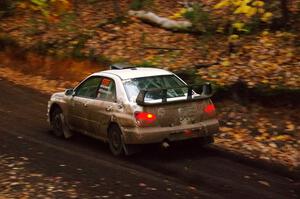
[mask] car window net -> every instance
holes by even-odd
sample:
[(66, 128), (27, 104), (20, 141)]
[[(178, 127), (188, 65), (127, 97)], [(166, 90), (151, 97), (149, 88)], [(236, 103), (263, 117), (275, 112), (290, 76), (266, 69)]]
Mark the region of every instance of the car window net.
[[(186, 96), (187, 94), (187, 88), (177, 88), (175, 87), (185, 86), (185, 84), (175, 76), (173, 75), (169, 75), (165, 76), (161, 76), (149, 77), (137, 78), (129, 80), (124, 83), (125, 88), (128, 98), (130, 101), (134, 101), (141, 90), (157, 89), (170, 88), (174, 87), (174, 89), (168, 89), (167, 94), (167, 98), (172, 98)], [(160, 89), (159, 91), (155, 91), (147, 92), (145, 96), (145, 101), (158, 100), (162, 99), (163, 95), (162, 91)]]

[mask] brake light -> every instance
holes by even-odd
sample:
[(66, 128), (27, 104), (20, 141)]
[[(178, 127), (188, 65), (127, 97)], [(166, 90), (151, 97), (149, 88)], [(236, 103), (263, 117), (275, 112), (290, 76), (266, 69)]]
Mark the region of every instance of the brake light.
[(135, 117), (137, 121), (143, 122), (147, 122), (151, 123), (155, 121), (156, 119), (156, 115), (151, 113), (145, 112), (135, 112)]
[(208, 114), (213, 114), (215, 111), (215, 106), (212, 104), (207, 105), (204, 109), (204, 112)]

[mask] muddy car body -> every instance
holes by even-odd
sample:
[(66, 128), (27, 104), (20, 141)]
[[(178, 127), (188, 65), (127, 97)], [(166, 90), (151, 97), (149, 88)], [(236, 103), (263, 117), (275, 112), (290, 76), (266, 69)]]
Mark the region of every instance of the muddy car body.
[(169, 142), (188, 139), (209, 138), (208, 140), (212, 140), (214, 134), (218, 132), (218, 122), (213, 104), (210, 99), (210, 93), (205, 93), (205, 89), (201, 94), (198, 94), (182, 80), (174, 74), (166, 70), (150, 68), (120, 67), (113, 67), (113, 69), (92, 74), (80, 83), (76, 88), (67, 90), (63, 93), (56, 93), (52, 95), (48, 105), (48, 117), (54, 133), (58, 136), (71, 137), (73, 130), (102, 140), (109, 143), (110, 148), (114, 155), (119, 155), (123, 153), (129, 154), (130, 147), (140, 144)]

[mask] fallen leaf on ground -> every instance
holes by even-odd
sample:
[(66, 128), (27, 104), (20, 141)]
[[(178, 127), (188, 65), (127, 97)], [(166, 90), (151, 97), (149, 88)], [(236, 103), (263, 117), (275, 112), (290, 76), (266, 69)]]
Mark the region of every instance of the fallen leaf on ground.
[(266, 181), (258, 181), (258, 183), (259, 183), (266, 186), (270, 187), (270, 184)]

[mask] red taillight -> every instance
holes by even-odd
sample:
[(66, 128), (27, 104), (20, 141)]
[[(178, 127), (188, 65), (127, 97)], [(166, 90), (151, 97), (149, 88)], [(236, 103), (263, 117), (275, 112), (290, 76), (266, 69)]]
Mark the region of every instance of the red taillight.
[(204, 112), (208, 114), (213, 114), (215, 111), (215, 106), (212, 104), (207, 105), (204, 109)]
[(156, 115), (151, 113), (145, 112), (135, 112), (135, 117), (137, 121), (144, 122), (142, 121), (147, 122), (152, 122), (156, 120)]

